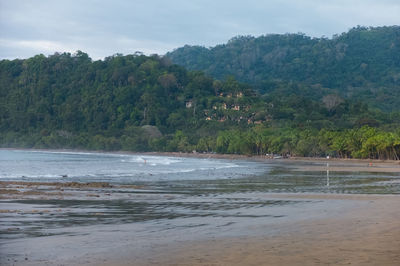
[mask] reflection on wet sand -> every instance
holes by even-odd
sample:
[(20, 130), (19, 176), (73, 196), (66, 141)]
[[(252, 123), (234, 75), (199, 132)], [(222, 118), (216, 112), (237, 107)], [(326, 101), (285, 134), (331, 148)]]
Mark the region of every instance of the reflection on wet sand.
[[(399, 173), (330, 172), (327, 166), (321, 171), (293, 171), (284, 164), (274, 162), (269, 171), (234, 179), (196, 180), (173, 180), (139, 181), (129, 184), (102, 182), (44, 182), (4, 181), (0, 182), (0, 226), (1, 264), (10, 265), (15, 263), (50, 264), (100, 264), (109, 260), (112, 265), (137, 260), (137, 265), (158, 264), (154, 259), (154, 250), (159, 251), (158, 265), (179, 263), (178, 258), (190, 264), (196, 263), (186, 256), (170, 256), (179, 248), (189, 248), (186, 254), (193, 254), (190, 244), (196, 247), (197, 243), (214, 246), (208, 242), (216, 239), (226, 244), (223, 239), (254, 239), (265, 241), (270, 238), (282, 244), (277, 237), (283, 235), (297, 234), (299, 229), (313, 230), (306, 225), (310, 222), (318, 225), (318, 221), (348, 215), (352, 210), (368, 208), (368, 202), (387, 200), (388, 204), (393, 204), (394, 194), (400, 194)], [(229, 262), (229, 256), (236, 256), (219, 251), (227, 256), (225, 262)], [(392, 194), (389, 199), (377, 194)], [(119, 254), (126, 256), (127, 260), (120, 260)], [(210, 252), (204, 245), (199, 250)], [(260, 249), (255, 241), (254, 250)], [(52, 254), (65, 254), (56, 258)], [(245, 247), (234, 246), (239, 250)], [(113, 248), (106, 242), (113, 243)], [(105, 248), (110, 253), (103, 253)], [(213, 263), (212, 259), (204, 262)], [(35, 246), (40, 242), (41, 248)]]

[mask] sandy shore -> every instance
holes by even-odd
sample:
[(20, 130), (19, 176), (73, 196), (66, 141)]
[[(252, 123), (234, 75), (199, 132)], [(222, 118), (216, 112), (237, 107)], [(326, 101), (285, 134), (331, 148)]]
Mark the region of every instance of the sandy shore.
[(346, 159), (332, 158), (328, 159), (324, 158), (299, 157), (295, 157), (284, 159), (272, 159), (267, 156), (252, 156), (227, 154), (180, 153), (171, 152), (167, 153), (145, 153), (150, 155), (161, 156), (186, 157), (205, 158), (210, 158), (232, 160), (249, 160), (270, 163), (276, 162), (286, 164), (290, 168), (297, 171), (319, 171), (323, 172), (328, 170), (334, 172), (364, 172), (387, 173), (400, 173), (400, 161), (386, 160), (355, 159)]
[[(357, 208), (353, 208), (344, 212), (339, 216), (334, 217), (330, 216), (319, 218), (311, 218), (304, 221), (283, 225), (281, 233), (276, 236), (269, 236), (251, 237), (229, 238), (215, 239), (211, 241), (193, 241), (160, 250), (156, 250), (150, 258), (144, 257), (140, 259), (127, 256), (109, 260), (101, 265), (130, 265), (133, 260), (137, 265), (257, 265), (400, 265), (400, 196), (348, 195), (333, 195), (332, 199), (339, 199), (349, 201), (361, 201)], [(303, 195), (308, 198), (330, 199), (330, 195)], [(279, 197), (303, 197), (300, 195), (275, 195)]]
[[(157, 229), (159, 224), (152, 224), (153, 230), (142, 224), (93, 225), (67, 229), (71, 233), (46, 237), (22, 239), (15, 241), (2, 241), (0, 254), (6, 252), (0, 261), (2, 265), (97, 265), (110, 266), (135, 265), (139, 266), (150, 265), (227, 265), (388, 265), (400, 265), (400, 195), (381, 195), (301, 193), (260, 193), (253, 196), (258, 199), (277, 200), (312, 201), (311, 205), (302, 205), (295, 215), (292, 208), (288, 213), (293, 214), (293, 219), (284, 219), (279, 222), (270, 221), (265, 223), (247, 218), (247, 222), (230, 229), (233, 233), (207, 235), (207, 229), (199, 229), (196, 234), (187, 233), (182, 235), (181, 226), (187, 224), (186, 220), (170, 232)], [(93, 199), (102, 199), (112, 196), (116, 189), (127, 191), (134, 190), (138, 187), (118, 187), (103, 183), (66, 183), (61, 185), (57, 183), (1, 182), (2, 189), (41, 189), (41, 194), (17, 193), (13, 190), (2, 194), (3, 199), (14, 199), (18, 198), (48, 200), (60, 198), (74, 200), (87, 200), (93, 204)], [(0, 215), (16, 215), (21, 218), (26, 215), (61, 215), (65, 210), (32, 205), (32, 210), (29, 205), (15, 213), (7, 211)], [(174, 220), (166, 223), (167, 228), (174, 227)], [(23, 205), (12, 205), (9, 207), (18, 208)], [(258, 212), (269, 212), (267, 208)], [(52, 194), (55, 190), (62, 194)], [(209, 225), (215, 227), (214, 222)]]
[[(291, 205), (286, 218), (275, 220), (268, 218), (226, 218), (225, 234), (219, 234), (216, 224), (221, 217), (213, 218), (174, 219), (151, 223), (96, 224), (96, 220), (104, 217), (106, 210), (101, 205), (113, 201), (117, 210), (124, 201), (132, 205), (132, 197), (141, 203), (156, 198), (163, 202), (171, 201), (195, 203), (214, 200), (216, 195), (209, 194), (187, 197), (182, 195), (155, 193), (134, 185), (125, 186), (99, 182), (87, 183), (70, 182), (62, 183), (3, 181), (0, 184), (0, 216), (9, 220), (38, 219), (51, 221), (56, 217), (64, 218), (70, 212), (72, 221), (79, 215), (87, 215), (88, 210), (93, 213), (87, 217), (93, 220), (93, 224), (82, 226), (69, 225), (67, 233), (61, 229), (49, 229), (49, 236), (34, 237), (10, 240), (6, 236), (22, 230), (11, 224), (4, 228), (5, 232), (0, 244), (0, 265), (7, 265), (180, 265), (372, 265), (400, 265), (400, 195), (363, 195), (308, 193), (270, 193), (266, 192), (248, 193), (244, 202), (251, 200), (294, 201), (313, 202), (298, 209), (297, 205)], [(297, 158), (285, 159), (269, 159), (265, 157), (251, 157), (236, 155), (167, 153), (146, 153), (146, 155), (153, 155), (224, 159), (231, 160), (252, 160), (281, 165), (293, 171), (322, 171), (400, 173), (400, 164), (396, 161), (381, 161)], [(60, 200), (74, 204), (79, 201), (75, 206), (51, 205), (53, 200)], [(273, 212), (271, 207), (253, 209), (257, 212)], [(227, 196), (227, 200), (242, 197), (241, 193)], [(208, 224), (204, 226), (190, 228), (196, 222)], [(46, 203), (43, 205), (30, 203), (31, 199)], [(102, 208), (91, 210), (97, 204)], [(53, 231), (58, 234), (51, 235)]]
[[(166, 152), (148, 152), (143, 154), (157, 156), (186, 157), (210, 159), (210, 158), (230, 160), (249, 160), (253, 161), (271, 163), (275, 162), (287, 164), (291, 169), (299, 171), (325, 171), (327, 170), (335, 172), (354, 172), (400, 173), (400, 161), (388, 160), (358, 159), (324, 158), (302, 157), (294, 157), (283, 159), (275, 159), (265, 156), (229, 154), (198, 153)], [(129, 154), (137, 154), (135, 153), (128, 153)]]
[(315, 164), (311, 165), (310, 164), (304, 165), (300, 165), (294, 164), (293, 168), (297, 171), (319, 171), (323, 172), (328, 170), (334, 172), (363, 172), (386, 173), (400, 173), (400, 166), (399, 162), (395, 161), (386, 161), (384, 162), (380, 161), (358, 160), (347, 160), (343, 159), (331, 160), (311, 160), (300, 159), (296, 160), (291, 160), (291, 162), (302, 162), (304, 163), (311, 162)]
[[(162, 152), (143, 152), (141, 153), (125, 151), (110, 152), (102, 151), (74, 150), (67, 149), (61, 150), (43, 149), (43, 151), (68, 152), (80, 152), (101, 153), (122, 154), (143, 155), (158, 156), (181, 157), (199, 158), (208, 159), (212, 158), (230, 160), (246, 160), (269, 163), (276, 162), (286, 164), (288, 167), (298, 171), (325, 171), (327, 170), (337, 172), (361, 172), (392, 173), (400, 173), (400, 161), (388, 160), (360, 159), (350, 159), (332, 158), (328, 159), (324, 158), (306, 157), (294, 157), (283, 159), (273, 159), (268, 156), (229, 154), (203, 153)], [(0, 148), (4, 150), (14, 150), (16, 149)], [(18, 149), (21, 150), (33, 150), (31, 149)]]

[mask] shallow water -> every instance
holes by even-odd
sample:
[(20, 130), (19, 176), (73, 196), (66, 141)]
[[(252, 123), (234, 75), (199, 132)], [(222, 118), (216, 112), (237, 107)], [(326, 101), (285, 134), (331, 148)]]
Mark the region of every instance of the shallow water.
[[(79, 152), (6, 150), (0, 150), (0, 181), (80, 182), (107, 182), (113, 184), (125, 184), (144, 185), (147, 193), (186, 193), (193, 194), (243, 192), (296, 192), (339, 193), (400, 194), (400, 173), (337, 172), (315, 171), (309, 172), (291, 171), (289, 167), (296, 165), (306, 165), (306, 162), (288, 162), (273, 161), (259, 162), (235, 160), (185, 158), (175, 157), (123, 154)], [(319, 163), (309, 163), (314, 165)]]
[[(92, 236), (99, 227), (106, 231), (121, 232), (128, 230), (131, 237), (145, 240), (157, 236), (157, 240), (175, 237), (181, 239), (198, 238), (202, 236), (234, 235), (249, 234), (248, 228), (271, 224), (269, 232), (274, 224), (317, 215), (329, 209), (339, 212), (351, 203), (332, 200), (308, 199), (292, 197), (271, 198), (270, 193), (293, 193), (400, 194), (400, 173), (324, 172), (307, 172), (291, 171), (289, 163), (277, 161), (255, 162), (250, 161), (185, 158), (124, 154), (0, 150), (0, 181), (63, 182), (109, 182), (115, 186), (104, 188), (65, 188), (62, 195), (32, 195), (10, 198), (3, 198), (0, 203), (3, 213), (0, 213), (0, 244), (5, 253), (16, 247), (10, 241), (33, 239), (38, 237), (73, 236)], [(37, 191), (45, 193), (60, 192), (54, 188), (38, 187)], [(292, 164), (305, 164), (298, 161)], [(136, 187), (122, 186), (130, 184)], [(128, 225), (129, 229), (120, 229)]]
[(237, 162), (222, 160), (187, 158), (142, 155), (82, 152), (42, 151), (0, 150), (0, 180), (46, 181), (62, 181), (95, 182), (128, 183), (180, 180), (197, 180), (234, 178), (262, 171), (267, 167), (260, 165), (252, 170), (254, 163)]

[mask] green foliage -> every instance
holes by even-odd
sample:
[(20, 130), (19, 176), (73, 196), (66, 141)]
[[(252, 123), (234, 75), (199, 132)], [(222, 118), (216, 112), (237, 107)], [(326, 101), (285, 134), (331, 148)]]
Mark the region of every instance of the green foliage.
[[(157, 56), (131, 55), (114, 55), (102, 61), (93, 61), (84, 53), (80, 51), (73, 55), (66, 53), (47, 57), (40, 55), (24, 60), (0, 60), (0, 147), (49, 148), (81, 148), (97, 150), (120, 150), (144, 152), (148, 151), (213, 152), (250, 155), (277, 154), (285, 156), (327, 156), (363, 158), (398, 159), (400, 154), (400, 112), (386, 112), (369, 106), (361, 101), (354, 101), (322, 87), (291, 81), (265, 82), (269, 92), (262, 95), (246, 84), (241, 83), (231, 76), (223, 80), (215, 80), (201, 72), (196, 71), (190, 72)], [(287, 35), (281, 41), (275, 40), (277, 44), (305, 45), (311, 41), (308, 37)], [(225, 46), (238, 49), (253, 42), (259, 42), (257, 38), (248, 37), (234, 39)], [(240, 58), (243, 67), (248, 67), (248, 62), (257, 58)], [(198, 50), (198, 58), (204, 55), (206, 48)]]
[(220, 132), (217, 138), (216, 147), (216, 151), (222, 153), (259, 154), (277, 154), (285, 156), (325, 156), (329, 155), (341, 158), (387, 159), (398, 160), (400, 155), (400, 134), (393, 132), (386, 132), (365, 126), (361, 128), (342, 131), (328, 131), (324, 129), (320, 130), (275, 129), (261, 126), (252, 128), (245, 132), (232, 131), (232, 130)]
[(251, 84), (263, 93), (283, 92), (282, 87), (287, 94), (289, 87), (295, 88), (292, 83), (302, 85), (294, 94), (318, 99), (333, 93), (347, 99), (360, 100), (382, 110), (398, 110), (400, 103), (400, 26), (383, 27), (356, 27), (347, 32), (340, 35), (336, 35), (331, 39), (323, 38), (311, 38), (302, 34), (272, 34), (258, 37), (240, 36), (231, 39), (228, 43), (210, 48), (195, 46), (186, 46), (175, 50), (167, 55), (173, 62), (191, 70), (202, 70), (216, 78), (223, 79), (228, 76), (232, 76), (241, 81)]

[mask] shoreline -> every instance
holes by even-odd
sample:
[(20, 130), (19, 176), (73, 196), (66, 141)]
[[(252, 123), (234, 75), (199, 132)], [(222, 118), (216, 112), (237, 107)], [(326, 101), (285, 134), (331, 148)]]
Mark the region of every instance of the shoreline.
[(364, 162), (387, 163), (391, 163), (400, 164), (400, 160), (391, 160), (369, 159), (345, 158), (341, 158), (331, 157), (328, 159), (324, 157), (299, 157), (281, 158), (277, 159), (264, 155), (254, 155), (232, 154), (206, 153), (196, 152), (197, 153), (189, 152), (139, 152), (119, 150), (119, 151), (94, 150), (76, 149), (54, 149), (48, 148), (44, 149), (38, 148), (0, 148), (0, 150), (19, 150), (24, 151), (61, 152), (92, 153), (115, 154), (147, 155), (162, 156), (181, 157), (206, 158), (229, 159), (237, 159), (264, 160), (275, 160), (312, 161), (316, 161), (327, 162), (332, 161), (355, 162)]
[[(158, 191), (134, 185), (122, 185), (103, 182), (46, 182), (0, 181), (0, 198), (2, 202), (0, 217), (4, 218), (1, 230), (4, 234), (0, 241), (0, 264), (9, 265), (135, 265), (139, 266), (150, 265), (219, 265), (339, 265), (400, 265), (400, 194), (389, 194), (301, 193), (257, 191), (244, 192), (239, 189), (222, 193), (179, 193), (173, 190)], [(236, 160), (247, 160), (267, 163), (293, 171), (326, 171), (326, 161), (318, 160), (253, 158), (245, 156), (215, 155), (215, 159)], [(365, 161), (330, 160), (328, 168), (351, 172), (368, 169), (382, 173), (389, 169), (397, 170), (397, 164), (375, 162), (372, 167)], [(211, 158), (208, 153), (200, 156), (177, 153), (118, 153), (112, 154), (136, 154), (152, 156), (165, 156)], [(124, 220), (137, 214), (151, 217), (147, 220)], [(31, 229), (30, 221), (38, 221), (39, 229)], [(63, 150), (51, 150), (57, 152), (79, 152)], [(150, 218), (161, 214), (160, 218)]]
[(142, 153), (145, 154), (160, 156), (182, 157), (193, 158), (201, 158), (206, 159), (210, 158), (230, 160), (243, 160), (259, 162), (271, 163), (275, 162), (285, 164), (295, 163), (290, 167), (295, 171), (319, 171), (324, 172), (328, 170), (334, 172), (361, 172), (394, 173), (400, 173), (400, 161), (386, 160), (355, 159), (332, 158), (328, 159), (326, 158), (304, 157), (294, 157), (283, 159), (274, 159), (267, 156), (255, 155), (251, 156), (243, 155), (221, 154), (184, 153), (167, 152), (169, 153)]
[(143, 152), (117, 151), (99, 151), (72, 149), (29, 149), (7, 148), (0, 148), (0, 150), (17, 150), (26, 151), (59, 152), (95, 153), (110, 154), (134, 155), (176, 157), (185, 158), (214, 159), (251, 161), (263, 163), (272, 163), (293, 164), (289, 167), (294, 171), (316, 171), (325, 172), (328, 170), (334, 172), (365, 172), (388, 173), (400, 173), (400, 161), (392, 160), (362, 159), (327, 158), (307, 157), (294, 157), (282, 159), (274, 159), (267, 156), (259, 155), (220, 154), (212, 153), (193, 153), (171, 152)]
[(0, 150), (11, 150), (48, 152), (65, 152), (88, 153), (118, 154), (137, 155), (145, 155), (164, 156), (179, 157), (208, 158), (227, 159), (260, 160), (287, 161), (285, 160), (294, 161), (315, 161), (328, 162), (332, 161), (355, 162), (364, 162), (387, 163), (391, 163), (400, 164), (400, 160), (391, 160), (369, 159), (345, 158), (341, 158), (331, 157), (328, 159), (324, 157), (302, 157), (278, 158), (280, 159), (270, 157), (265, 155), (254, 155), (232, 154), (207, 153), (193, 152), (188, 153), (184, 152), (145, 152), (123, 151), (124, 150), (116, 151), (96, 150), (74, 149), (61, 149), (19, 148), (0, 148)]

